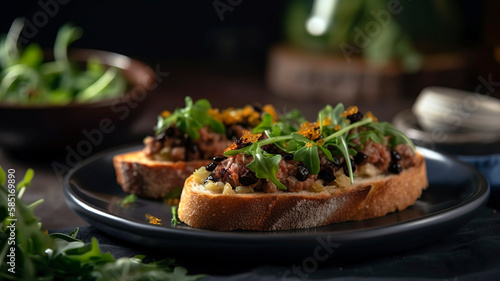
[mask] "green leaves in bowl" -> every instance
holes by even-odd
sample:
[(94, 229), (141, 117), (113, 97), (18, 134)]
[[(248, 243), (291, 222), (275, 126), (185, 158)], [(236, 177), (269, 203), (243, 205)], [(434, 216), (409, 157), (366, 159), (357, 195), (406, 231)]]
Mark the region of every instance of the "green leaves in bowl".
[(54, 61), (46, 61), (43, 50), (34, 42), (22, 49), (18, 47), (18, 39), (24, 25), (23, 19), (16, 19), (12, 25), (9, 33), (0, 38), (0, 101), (17, 104), (66, 104), (72, 102), (84, 103), (93, 102), (118, 96), (124, 93), (127, 87), (127, 82), (120, 70), (114, 67), (106, 67), (96, 58), (92, 58), (85, 62), (85, 68), (68, 58), (68, 46), (82, 36), (82, 30), (70, 24), (66, 24), (59, 29), (53, 50), (54, 56)]

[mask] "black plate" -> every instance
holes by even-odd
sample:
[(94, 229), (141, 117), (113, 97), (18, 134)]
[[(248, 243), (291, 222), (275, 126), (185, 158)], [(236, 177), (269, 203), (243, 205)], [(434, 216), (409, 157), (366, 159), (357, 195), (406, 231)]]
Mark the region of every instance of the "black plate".
[[(416, 247), (437, 239), (457, 229), (469, 221), (488, 198), (489, 188), (487, 181), (477, 170), (452, 158), (424, 148), (418, 148), (426, 159), (430, 186), (413, 206), (403, 211), (389, 214), (383, 217), (356, 222), (339, 223), (321, 227), (298, 230), (267, 232), (237, 231), (233, 232), (219, 232), (192, 228), (184, 224), (171, 226), (171, 207), (160, 201), (138, 199), (131, 207), (125, 208), (119, 207), (118, 202), (126, 196), (116, 182), (112, 159), (113, 155), (139, 149), (141, 147), (131, 147), (126, 149), (105, 153), (87, 160), (79, 165), (68, 174), (64, 182), (64, 189), (67, 204), (84, 219), (97, 228), (118, 238), (146, 247), (166, 249), (171, 253), (187, 256), (222, 258), (235, 257), (246, 259), (280, 259), (295, 260), (310, 257), (319, 261), (327, 256), (336, 259), (359, 258), (400, 251)], [(147, 213), (162, 219), (163, 225), (150, 225), (144, 216)]]

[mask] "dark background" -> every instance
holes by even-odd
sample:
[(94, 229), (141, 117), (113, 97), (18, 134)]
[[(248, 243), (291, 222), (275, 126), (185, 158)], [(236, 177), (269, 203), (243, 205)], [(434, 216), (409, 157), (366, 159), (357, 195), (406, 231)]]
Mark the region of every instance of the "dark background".
[[(232, 11), (223, 12), (223, 22), (219, 17), (214, 6), (217, 1), (126, 0), (118, 1), (95, 1), (60, 0), (63, 4), (53, 0), (35, 1), (11, 1), (3, 4), (0, 13), (0, 33), (6, 33), (14, 19), (23, 16), (29, 21), (43, 23), (44, 19), (35, 15), (44, 9), (40, 3), (57, 3), (58, 11), (49, 16), (46, 24), (42, 26), (31, 40), (40, 44), (44, 47), (52, 47), (57, 30), (64, 23), (71, 22), (83, 28), (85, 35), (71, 46), (113, 51), (144, 60), (149, 63), (176, 61), (212, 62), (210, 68), (233, 71), (244, 71), (249, 70), (264, 71), (267, 52), (271, 46), (284, 40), (282, 30), (284, 11), (288, 0), (262, 1), (234, 0), (235, 5)], [(460, 44), (465, 47), (486, 48), (485, 58), (479, 59), (480, 67), (485, 68), (491, 67), (488, 58), (491, 59), (491, 46), (498, 44), (498, 22), (496, 12), (500, 12), (499, 5), (493, 1), (485, 1), (459, 0), (465, 23)], [(219, 0), (218, 3), (228, 4), (228, 0)]]
[[(98, 49), (116, 52), (145, 60), (152, 63), (166, 60), (217, 61), (219, 66), (226, 64), (230, 61), (241, 65), (263, 67), (265, 62), (266, 52), (270, 45), (281, 40), (280, 29), (285, 1), (243, 1), (232, 10), (224, 13), (224, 21), (220, 20), (212, 1), (170, 1), (166, 0), (130, 1), (87, 1), (67, 0), (68, 4), (60, 4), (55, 0), (49, 1), (43, 0), (43, 2), (57, 3), (59, 11), (47, 21), (46, 25), (40, 28), (32, 40), (45, 47), (52, 47), (58, 27), (67, 22), (71, 22), (83, 28), (85, 35), (71, 46)], [(15, 17), (25, 16), (30, 22), (42, 22), (43, 18), (36, 19), (35, 14), (44, 9), (35, 1), (11, 1), (0, 10), (0, 33), (6, 33)]]

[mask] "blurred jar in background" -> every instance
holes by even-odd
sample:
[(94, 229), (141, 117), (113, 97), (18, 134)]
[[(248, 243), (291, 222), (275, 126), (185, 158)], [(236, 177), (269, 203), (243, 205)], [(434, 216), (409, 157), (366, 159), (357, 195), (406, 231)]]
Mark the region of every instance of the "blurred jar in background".
[(270, 52), (268, 68), (268, 83), (272, 91), (278, 95), (303, 99), (319, 99), (330, 103), (339, 101), (350, 103), (360, 100), (371, 101), (396, 98), (403, 95), (414, 97), (424, 86), (437, 85), (460, 88), (467, 87), (467, 70), (470, 65), (470, 51), (463, 45), (464, 16), (460, 2), (451, 0), (434, 1), (430, 0), (413, 1), (381, 0), (291, 0), (286, 8), (283, 28), (286, 40), (283, 44), (274, 46)]

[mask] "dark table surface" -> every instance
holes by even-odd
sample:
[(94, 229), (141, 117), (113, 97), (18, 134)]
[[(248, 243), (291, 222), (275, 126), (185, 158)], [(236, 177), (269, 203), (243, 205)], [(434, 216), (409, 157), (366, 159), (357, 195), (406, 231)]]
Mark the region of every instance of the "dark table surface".
[[(346, 280), (357, 280), (362, 277), (372, 280), (386, 280), (390, 277), (404, 277), (409, 280), (500, 280), (500, 215), (491, 206), (484, 208), (474, 220), (456, 232), (428, 245), (406, 252), (367, 260), (344, 263), (326, 263), (306, 275), (282, 275), (294, 265), (279, 265), (261, 264), (257, 261), (243, 264), (231, 263), (222, 265), (212, 262), (199, 262), (184, 258), (178, 262), (194, 273), (208, 273), (212, 275), (208, 280), (296, 280), (302, 278), (325, 280), (332, 278), (351, 277)], [(287, 109), (298, 108), (309, 119), (315, 119), (315, 113), (324, 106), (324, 102), (308, 100), (300, 101), (274, 96), (265, 88), (265, 80), (261, 74), (253, 74), (241, 75), (228, 73), (222, 75), (208, 71), (202, 67), (194, 68), (182, 66), (159, 65), (160, 69), (171, 73), (159, 86), (150, 93), (148, 107), (131, 129), (130, 138), (117, 140), (115, 144), (139, 144), (144, 136), (152, 133), (152, 129), (156, 122), (156, 115), (164, 109), (172, 110), (183, 105), (185, 95), (190, 95), (193, 99), (208, 98), (215, 107), (223, 108), (232, 106), (236, 107), (257, 102), (262, 104), (271, 103), (280, 111)], [(44, 197), (45, 202), (34, 211), (41, 219), (44, 229), (68, 232), (75, 227), (81, 227), (79, 238), (88, 242), (92, 236), (98, 237), (103, 251), (109, 251), (116, 257), (144, 254), (160, 258), (166, 254), (152, 251), (144, 252), (107, 235), (90, 226), (67, 207), (63, 195), (62, 184), (49, 164), (57, 159), (57, 156), (19, 158), (5, 151), (0, 150), (0, 164), (5, 169), (15, 169), (21, 176), (27, 168), (34, 168), (35, 178), (23, 198), (30, 203)], [(387, 100), (381, 99), (374, 103), (366, 104), (361, 102), (357, 105), (363, 110), (371, 110), (382, 120), (390, 121), (395, 114), (404, 109), (411, 107), (414, 97), (401, 97)], [(336, 103), (334, 96), (331, 103)]]

